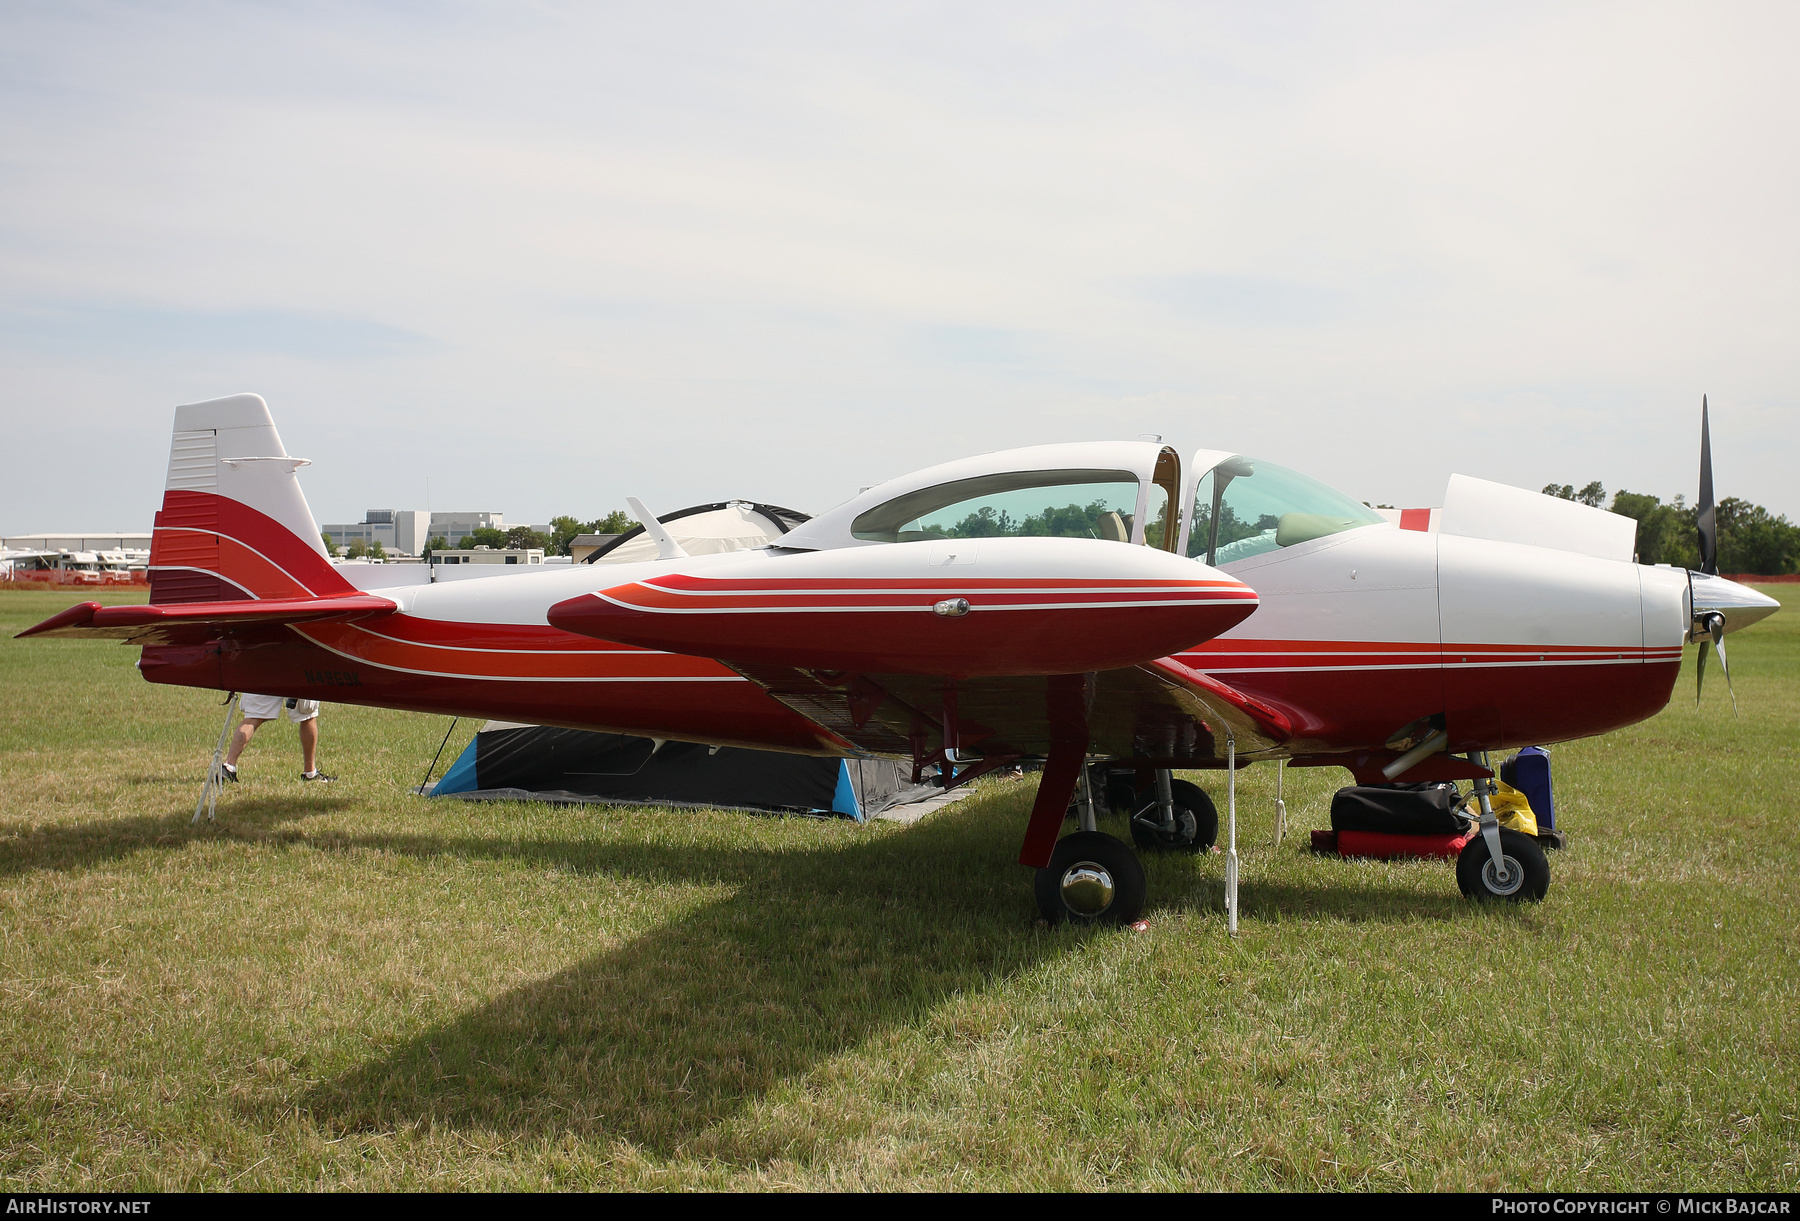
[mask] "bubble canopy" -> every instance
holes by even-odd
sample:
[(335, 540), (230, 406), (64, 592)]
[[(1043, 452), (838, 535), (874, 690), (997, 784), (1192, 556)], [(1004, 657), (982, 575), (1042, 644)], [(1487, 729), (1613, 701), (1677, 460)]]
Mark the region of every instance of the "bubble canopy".
[(1177, 541), (1182, 493), (1180, 458), (1172, 448), (1152, 441), (1062, 443), (1003, 450), (933, 466), (874, 486), (783, 536), (778, 545), (785, 549), (822, 549), (959, 538), (1008, 537), (1060, 537), (1143, 544), (1173, 551)]
[(1146, 545), (1222, 564), (1361, 526), (1386, 523), (1380, 515), (1332, 488), (1272, 462), (1219, 450), (1196, 450), (1184, 478), (1183, 463), (1172, 446), (1147, 440), (1048, 444), (997, 451), (929, 467), (864, 489), (856, 496), (790, 531), (773, 545), (784, 550), (813, 550), (954, 539), (1017, 537), (1063, 537)]

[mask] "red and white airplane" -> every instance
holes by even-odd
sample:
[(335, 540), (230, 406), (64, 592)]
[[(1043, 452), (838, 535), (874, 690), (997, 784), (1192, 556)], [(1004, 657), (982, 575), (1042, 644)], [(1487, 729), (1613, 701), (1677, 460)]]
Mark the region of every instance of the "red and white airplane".
[[(1723, 636), (1779, 609), (1775, 601), (1713, 574), (1633, 563), (1634, 522), (1584, 506), (1457, 475), (1442, 508), (1393, 520), (1305, 476), (1257, 458), (1203, 449), (1187, 460), (1157, 441), (1038, 445), (953, 461), (877, 485), (755, 551), (689, 557), (649, 513), (639, 514), (660, 552), (657, 560), (380, 589), (358, 588), (358, 569), (332, 565), (267, 405), (248, 393), (177, 408), (163, 506), (155, 521), (149, 605), (80, 604), (21, 635), (113, 638), (139, 645), (146, 680), (805, 753), (905, 757), (956, 784), (1022, 758), (1045, 762), (1019, 861), (1037, 869), (1037, 899), (1049, 920), (1133, 921), (1144, 903), (1143, 867), (1128, 845), (1095, 829), (1089, 761), (1152, 776), (1156, 795), (1131, 822), (1143, 849), (1204, 850), (1217, 836), (1217, 816), (1204, 792), (1170, 778), (1171, 768), (1224, 768), (1233, 797), (1226, 901), (1236, 926), (1235, 768), (1254, 760), (1348, 767), (1360, 782), (1474, 778), (1484, 817), (1458, 877), (1475, 898), (1541, 899), (1549, 866), (1532, 837), (1499, 828), (1487, 804), (1487, 751), (1596, 735), (1652, 716), (1669, 700), (1686, 640), (1723, 651)], [(1080, 829), (1058, 839), (1078, 786)]]

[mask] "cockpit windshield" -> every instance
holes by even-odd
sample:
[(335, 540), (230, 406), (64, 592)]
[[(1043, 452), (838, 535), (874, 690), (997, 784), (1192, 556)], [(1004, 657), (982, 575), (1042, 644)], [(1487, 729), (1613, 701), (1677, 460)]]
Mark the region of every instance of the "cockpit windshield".
[(1385, 520), (1374, 510), (1311, 478), (1264, 460), (1238, 456), (1217, 465), (1198, 482), (1186, 555), (1217, 566)]
[[(1066, 470), (1002, 472), (941, 484), (907, 493), (858, 515), (851, 524), (854, 538), (874, 542), (903, 542), (943, 538), (1020, 537), (1075, 537), (1130, 542), (1138, 497), (1138, 480), (1129, 470)], [(1154, 487), (1148, 514), (1152, 522), (1165, 523), (1167, 495)]]

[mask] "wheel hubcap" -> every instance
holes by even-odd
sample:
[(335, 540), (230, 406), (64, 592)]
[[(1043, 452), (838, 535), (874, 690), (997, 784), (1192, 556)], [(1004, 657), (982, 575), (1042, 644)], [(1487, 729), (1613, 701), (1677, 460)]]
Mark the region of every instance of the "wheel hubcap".
[(1501, 896), (1509, 896), (1519, 891), (1524, 881), (1524, 872), (1520, 863), (1510, 856), (1502, 857), (1505, 877), (1501, 878), (1492, 857), (1484, 863), (1482, 871), (1483, 884), (1491, 893)]
[(1089, 917), (1101, 915), (1112, 904), (1116, 888), (1114, 880), (1105, 866), (1089, 861), (1081, 861), (1070, 866), (1062, 875), (1060, 890), (1063, 903), (1073, 914)]

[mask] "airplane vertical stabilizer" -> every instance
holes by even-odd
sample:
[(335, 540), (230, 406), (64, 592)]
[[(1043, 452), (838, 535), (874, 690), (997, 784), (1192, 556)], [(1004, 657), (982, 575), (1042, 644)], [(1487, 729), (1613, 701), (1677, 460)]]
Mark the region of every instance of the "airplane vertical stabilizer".
[(254, 394), (242, 394), (177, 407), (162, 509), (156, 517), (150, 568), (153, 603), (175, 603), (338, 595), (351, 588), (329, 563), (319, 531), (295, 474), (306, 461), (286, 454), (264, 399)]

